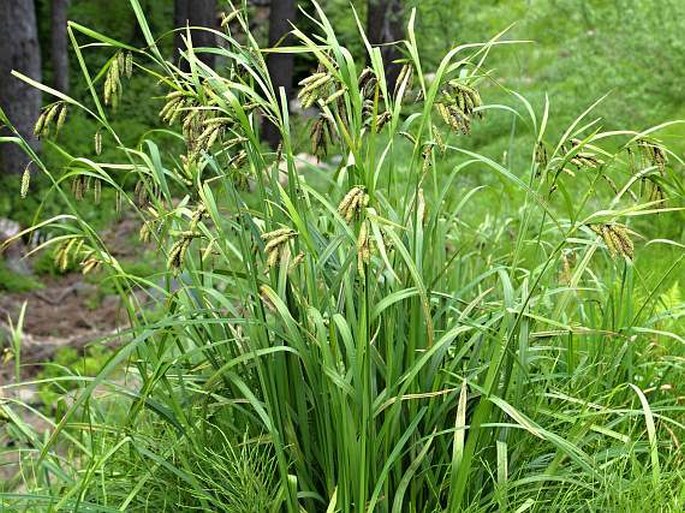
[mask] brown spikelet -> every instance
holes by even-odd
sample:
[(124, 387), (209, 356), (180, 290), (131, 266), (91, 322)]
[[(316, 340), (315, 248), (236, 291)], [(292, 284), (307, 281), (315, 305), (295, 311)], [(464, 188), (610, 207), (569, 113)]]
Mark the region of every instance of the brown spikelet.
[(81, 175), (77, 175), (72, 181), (72, 192), (76, 200), (82, 200), (84, 196), (86, 185), (85, 177)]
[(548, 154), (547, 149), (543, 142), (539, 141), (536, 146), (535, 150), (534, 159), (537, 165), (536, 172), (536, 176), (540, 176), (543, 170), (547, 167), (548, 163)]
[(467, 136), (470, 132), (472, 118), (482, 118), (482, 112), (478, 109), (483, 104), (480, 95), (476, 89), (458, 80), (450, 80), (441, 90), (441, 99), (436, 103), (436, 107), (443, 120), (455, 131), (460, 132)]
[(411, 85), (413, 74), (414, 69), (412, 65), (408, 64), (404, 64), (401, 68), (395, 83), (395, 87), (393, 93), (395, 100), (399, 100), (398, 96), (400, 92), (400, 88), (404, 87), (404, 91), (411, 89)]
[(390, 111), (385, 111), (377, 115), (375, 122), (375, 132), (378, 133), (387, 125), (387, 123), (391, 121), (392, 115)]
[(601, 236), (612, 257), (621, 256), (629, 260), (634, 259), (634, 245), (625, 226), (618, 224), (597, 224), (589, 226), (593, 231)]
[(134, 195), (135, 203), (140, 207), (144, 206), (147, 204), (149, 197), (147, 188), (146, 183), (142, 178), (136, 182), (134, 189)]
[(193, 238), (183, 237), (175, 242), (170, 251), (168, 256), (167, 265), (170, 270), (176, 271), (180, 269), (183, 265), (185, 259), (185, 255), (188, 248), (192, 239)]

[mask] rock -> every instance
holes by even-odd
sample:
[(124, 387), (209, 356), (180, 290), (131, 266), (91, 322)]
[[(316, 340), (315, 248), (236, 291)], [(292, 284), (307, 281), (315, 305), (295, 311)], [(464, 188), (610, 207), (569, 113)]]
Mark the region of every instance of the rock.
[(11, 239), (19, 234), (21, 230), (19, 223), (6, 218), (0, 218), (0, 253), (4, 259), (8, 268), (14, 272), (24, 275), (31, 275), (31, 269), (27, 261), (24, 257), (27, 251), (23, 242), (20, 237), (10, 242)]

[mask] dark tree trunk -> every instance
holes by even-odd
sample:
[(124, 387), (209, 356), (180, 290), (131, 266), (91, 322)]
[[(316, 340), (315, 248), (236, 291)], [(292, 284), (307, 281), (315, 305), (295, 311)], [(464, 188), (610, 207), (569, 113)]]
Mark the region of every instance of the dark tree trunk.
[[(33, 126), (39, 114), (41, 105), (41, 95), (39, 91), (9, 74), (14, 69), (36, 80), (41, 80), (41, 61), (37, 30), (35, 9), (33, 0), (0, 0), (0, 33), (2, 38), (0, 44), (0, 105), (17, 129), (35, 148), (39, 144), (33, 136)], [(28, 161), (27, 155), (15, 144), (0, 144), (0, 173), (21, 173)]]
[[(367, 32), (367, 36), (371, 45), (384, 45), (401, 40), (404, 36), (404, 30), (402, 0), (368, 0)], [(403, 57), (396, 45), (380, 47), (385, 67), (388, 90), (393, 91), (402, 65), (392, 62)]]
[(68, 92), (69, 86), (68, 42), (67, 29), (67, 13), (70, 0), (52, 0), (51, 25), (51, 56), (53, 71), (53, 84), (54, 88), (62, 92)]
[[(184, 28), (188, 21), (188, 10), (189, 0), (174, 0), (174, 28)], [(185, 46), (183, 41), (184, 31), (179, 30), (175, 33), (174, 42), (174, 60), (178, 62), (180, 58), (180, 52)]]
[[(187, 24), (191, 27), (202, 27), (217, 28), (217, 0), (175, 0), (174, 24), (178, 28), (184, 28)], [(204, 30), (197, 29), (191, 31), (191, 35), (193, 48), (204, 47), (212, 47), (216, 46), (216, 37), (211, 33)], [(186, 35), (186, 31), (178, 31), (175, 40), (175, 46), (179, 56), (181, 50), (186, 48), (183, 39)], [(208, 53), (197, 54), (202, 62), (211, 67), (215, 67), (215, 55)], [(187, 61), (181, 60), (181, 68), (187, 71), (188, 67)]]
[[(269, 47), (273, 47), (291, 30), (291, 23), (295, 23), (296, 13), (295, 0), (272, 0), (269, 21)], [(267, 66), (271, 80), (277, 95), (280, 87), (284, 88), (287, 100), (291, 100), (293, 93), (293, 80), (294, 58), (293, 54), (275, 53), (269, 53), (267, 59)], [(264, 138), (272, 148), (276, 148), (280, 142), (280, 134), (278, 128), (267, 120), (263, 125)]]

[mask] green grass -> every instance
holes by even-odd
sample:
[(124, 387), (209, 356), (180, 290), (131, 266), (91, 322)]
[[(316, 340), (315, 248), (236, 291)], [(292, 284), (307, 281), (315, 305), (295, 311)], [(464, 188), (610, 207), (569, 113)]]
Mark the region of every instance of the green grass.
[(43, 284), (38, 280), (30, 276), (17, 273), (16, 271), (8, 267), (6, 263), (0, 261), (0, 291), (3, 291), (11, 293), (17, 293), (28, 292), (42, 288)]
[[(262, 54), (238, 11), (239, 33), (224, 32), (221, 52), (231, 64), (223, 75), (207, 68), (189, 51), (190, 73), (184, 74), (163, 59), (137, 0), (130, 0), (146, 39), (146, 50), (132, 50), (137, 71), (159, 78), (170, 96), (154, 103), (186, 146), (183, 157), (164, 147), (170, 133), (151, 132), (137, 145), (120, 144), (116, 166), (106, 160), (71, 169), (62, 182), (33, 154), (69, 215), (45, 223), (62, 226), (65, 236), (55, 242), (78, 264), (97, 262), (121, 296), (132, 323), (125, 342), (93, 377), (61, 377), (79, 385), (67, 409), (59, 412), (47, 437), (39, 437), (15, 415), (21, 403), (1, 404), (23, 463), (18, 479), (24, 491), (0, 495), (7, 507), (21, 511), (171, 511), (279, 512), (638, 511), (656, 505), (663, 511), (682, 511), (684, 498), (682, 442), (685, 412), (677, 387), (685, 375), (682, 286), (683, 246), (677, 237), (683, 202), (682, 161), (672, 152), (665, 167), (653, 158), (630, 164), (642, 141), (656, 144), (664, 129), (605, 131), (592, 108), (562, 125), (541, 105), (509, 92), (494, 105), (485, 94), (494, 84), (480, 59), (507, 51), (506, 39), (457, 47), (436, 64), (421, 58), (412, 19), (404, 46), (414, 75), (413, 91), (387, 92), (378, 50), (370, 51), (372, 82), (360, 81), (362, 67), (341, 44), (322, 10), (314, 13), (315, 38), (295, 29), (295, 52), (316, 56), (325, 70), (315, 91), (336, 151), (345, 156), (334, 170), (296, 172), (294, 157), (301, 134), (290, 134), (289, 114), (270, 84)], [(161, 281), (137, 275), (111, 255), (66, 188), (84, 173), (119, 193), (139, 217), (169, 266)], [(119, 79), (110, 65), (127, 46), (72, 24), (71, 33), (101, 41), (112, 57), (102, 74), (90, 69), (77, 47), (86, 82), (100, 76), (87, 105), (70, 97), (61, 99), (87, 112), (114, 141), (122, 141), (102, 97), (102, 81)], [(471, 123), (471, 137), (451, 131), (437, 105), (462, 106)], [(278, 153), (265, 150), (259, 135), (260, 117), (270, 117), (280, 128), (284, 141)], [(507, 155), (482, 141), (493, 133), (511, 141)], [(659, 186), (668, 202), (649, 202), (647, 187)], [(137, 201), (120, 185), (126, 180), (141, 182)], [(288, 183), (279, 185), (275, 163), (287, 168)], [(154, 310), (135, 291), (153, 291)], [(540, 142), (547, 148), (547, 159), (534, 158)], [(422, 74), (434, 70), (435, 80), (426, 85)], [(112, 378), (123, 366), (128, 382)], [(247, 190), (239, 176), (250, 176), (252, 191)], [(339, 90), (338, 101), (324, 102)]]

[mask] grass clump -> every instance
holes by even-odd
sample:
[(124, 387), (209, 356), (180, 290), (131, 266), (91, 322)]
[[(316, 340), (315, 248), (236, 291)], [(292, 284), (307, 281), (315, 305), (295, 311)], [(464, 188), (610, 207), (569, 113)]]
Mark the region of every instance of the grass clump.
[[(111, 50), (110, 69), (93, 75), (83, 66), (92, 96), (90, 105), (58, 97), (85, 110), (115, 142), (121, 140), (111, 124), (102, 90), (120, 51), (131, 52), (135, 73), (152, 72), (168, 90), (158, 108), (167, 133), (185, 144), (183, 154), (167, 154), (152, 134), (136, 147), (119, 146), (128, 164), (87, 161), (56, 182), (55, 191), (71, 210), (45, 224), (68, 221), (63, 251), (87, 270), (101, 268), (120, 292), (132, 323), (125, 344), (83, 388), (46, 437), (22, 453), (26, 493), (6, 495), (7, 504), (18, 510), (160, 511), (415, 512), (605, 510), (648, 491), (666, 510), (677, 511), (683, 506), (681, 442), (685, 411), (675, 386), (683, 378), (683, 303), (663, 285), (675, 283), (683, 261), (682, 243), (638, 230), (636, 219), (675, 215), (683, 203), (682, 161), (657, 140), (662, 127), (604, 132), (589, 106), (557, 139), (547, 132), (549, 102), (539, 115), (521, 95), (511, 94), (511, 105), (490, 105), (478, 90), (493, 77), (482, 68), (489, 53), (510, 42), (500, 39), (453, 48), (440, 63), (427, 84), (411, 17), (405, 42), (406, 66), (396, 90), (388, 91), (380, 50), (371, 48), (360, 30), (370, 67), (355, 63), (316, 4), (313, 36), (294, 29), (295, 51), (312, 55), (319, 63), (300, 93), (320, 111), (310, 131), (315, 152), (332, 167), (299, 168), (286, 99), (270, 82), (261, 50), (250, 36), (242, 9), (235, 10), (216, 50), (230, 63), (222, 75), (204, 65), (194, 49), (187, 49), (188, 73), (164, 60), (137, 0), (130, 0), (148, 45), (141, 51), (71, 24), (72, 38), (92, 38)], [(67, 182), (97, 179), (139, 215), (142, 239), (154, 241), (169, 267), (161, 283), (127, 273), (76, 209)], [(465, 146), (465, 137), (504, 108), (520, 120), (517, 136), (528, 138), (527, 167), (510, 168)], [(639, 254), (661, 246), (670, 262), (661, 275), (647, 279)], [(283, 143), (275, 152), (264, 150), (259, 131), (264, 118), (280, 129)], [(647, 140), (660, 159), (636, 163), (635, 150)], [(112, 372), (124, 365), (131, 385), (109, 379)], [(119, 175), (135, 176), (137, 187), (128, 195)], [(164, 316), (147, 314), (150, 300), (163, 307)], [(659, 186), (659, 199), (644, 190)], [(125, 79), (115, 93), (126, 95)], [(110, 391), (110, 401), (93, 391)]]

